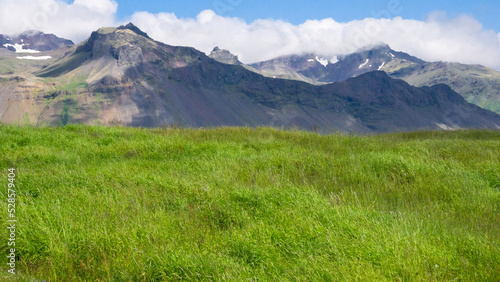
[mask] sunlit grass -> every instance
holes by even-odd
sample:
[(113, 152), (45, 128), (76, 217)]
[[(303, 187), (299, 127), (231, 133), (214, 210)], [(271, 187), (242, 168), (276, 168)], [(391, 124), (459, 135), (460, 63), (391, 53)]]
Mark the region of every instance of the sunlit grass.
[[(433, 280), (492, 281), (500, 277), (500, 131), (423, 132), (370, 136), (319, 135), (307, 132), (241, 128), (193, 129), (142, 129), (69, 125), (61, 128), (40, 128), (0, 126), (0, 152), (1, 186), (7, 187), (7, 168), (16, 167), (18, 190), (17, 220), (19, 225), (17, 239), (18, 271), (27, 279), (33, 277), (52, 281), (85, 280), (149, 281), (154, 280), (300, 280), (304, 281), (337, 280), (381, 281), (386, 280)], [(2, 189), (0, 218), (6, 220), (6, 189)], [(7, 240), (1, 240), (2, 253), (7, 254)]]

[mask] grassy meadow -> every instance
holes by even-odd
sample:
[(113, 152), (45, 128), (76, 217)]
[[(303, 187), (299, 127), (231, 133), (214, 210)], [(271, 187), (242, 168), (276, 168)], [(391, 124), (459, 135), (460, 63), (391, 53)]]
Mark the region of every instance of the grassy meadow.
[[(148, 129), (70, 125), (58, 128), (38, 128), (0, 125), (0, 218), (7, 227), (7, 202), (8, 168), (16, 168), (16, 232), (17, 278), (21, 281), (45, 280), (52, 281), (173, 281), (181, 280), (230, 281), (496, 281), (500, 276), (500, 131), (421, 132), (366, 136), (334, 134), (326, 136), (300, 131), (282, 131), (268, 128)], [(13, 279), (7, 271), (8, 229), (2, 228), (0, 244), (4, 262), (0, 264), (0, 279)]]

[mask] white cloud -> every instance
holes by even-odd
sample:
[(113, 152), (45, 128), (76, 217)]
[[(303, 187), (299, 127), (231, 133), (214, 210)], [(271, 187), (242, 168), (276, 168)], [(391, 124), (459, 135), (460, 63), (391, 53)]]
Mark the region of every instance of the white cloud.
[[(334, 59), (336, 55), (351, 53), (361, 48), (386, 42), (394, 49), (431, 61), (454, 61), (473, 64), (482, 64), (500, 70), (500, 33), (485, 29), (477, 20), (469, 16), (461, 16), (451, 19), (441, 12), (432, 13), (426, 21), (408, 20), (398, 17), (391, 19), (376, 19), (370, 18), (343, 23), (337, 22), (333, 19), (309, 20), (299, 25), (295, 25), (279, 20), (258, 20), (248, 23), (238, 18), (223, 17), (210, 10), (204, 10), (196, 18), (179, 18), (173, 13), (159, 13), (137, 12), (129, 19), (155, 39), (173, 45), (192, 46), (208, 54), (216, 46), (229, 50), (238, 55), (243, 62), (249, 63), (294, 53), (316, 53), (329, 60)], [(117, 2), (113, 0), (64, 0), (0, 0), (0, 34), (15, 34), (30, 29), (36, 29), (70, 39), (77, 43), (87, 38), (92, 31), (104, 26), (116, 26), (125, 22), (116, 20)]]
[(115, 15), (118, 5), (114, 0), (76, 0), (71, 3), (59, 0), (0, 0), (0, 33), (7, 34), (16, 34), (28, 30), (40, 30), (47, 33), (53, 33), (61, 37), (71, 39), (77, 42), (83, 40), (89, 36), (90, 32), (104, 26), (112, 26), (116, 24)]
[(443, 12), (432, 13), (426, 21), (406, 20), (399, 17), (391, 19), (376, 19), (370, 18), (343, 23), (337, 22), (331, 18), (320, 20), (309, 20), (297, 26), (278, 20), (259, 20), (249, 23), (237, 18), (220, 17), (210, 10), (205, 10), (193, 19), (181, 19), (170, 13), (153, 14), (145, 12), (134, 13), (131, 20), (155, 39), (173, 45), (192, 46), (207, 53), (215, 46), (227, 49), (238, 55), (241, 60), (247, 63), (269, 59), (282, 55), (309, 52), (317, 53), (332, 59), (336, 55), (351, 53), (361, 48), (387, 42), (392, 48), (431, 61), (441, 60), (474, 64), (481, 64), (500, 69), (500, 34), (484, 29), (477, 20), (469, 16), (460, 16), (456, 18), (448, 18)]
[(93, 11), (97, 12), (101, 14), (113, 14), (116, 12), (118, 5), (115, 1), (92, 0), (91, 0), (74, 0), (73, 4), (75, 5), (79, 5), (87, 8)]

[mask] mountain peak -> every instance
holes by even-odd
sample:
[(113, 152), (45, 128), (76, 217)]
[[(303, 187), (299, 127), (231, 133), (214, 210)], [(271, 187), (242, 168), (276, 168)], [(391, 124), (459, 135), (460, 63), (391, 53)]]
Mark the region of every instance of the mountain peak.
[(122, 30), (127, 29), (132, 31), (139, 35), (143, 36), (149, 39), (152, 39), (148, 36), (149, 35), (141, 30), (131, 22), (130, 21), (127, 25), (118, 27), (118, 30)]
[(371, 48), (371, 50), (378, 50), (382, 51), (395, 52), (388, 44), (382, 43), (383, 44), (376, 45)]
[[(72, 71), (82, 65), (92, 61), (104, 59), (101, 63), (107, 64), (109, 57), (118, 62), (117, 66), (122, 67), (136, 65), (143, 61), (143, 52), (149, 52), (157, 48), (158, 42), (155, 41), (133, 24), (129, 24), (116, 27), (104, 27), (92, 32), (89, 38), (85, 41), (79, 44), (74, 52), (69, 54), (60, 61), (38, 72), (37, 75), (43, 77), (49, 77), (58, 76)], [(94, 78), (100, 77), (96, 75)]]
[(237, 55), (232, 54), (230, 51), (224, 49), (220, 49), (217, 45), (212, 51), (209, 56), (211, 58), (219, 62), (226, 64), (236, 65), (240, 65), (242, 64), (239, 60)]
[(366, 52), (364, 51), (382, 50), (388, 50), (393, 51), (389, 45), (385, 43), (378, 43), (380, 44), (371, 45), (360, 48), (355, 52), (353, 53)]
[(26, 30), (28, 31), (24, 31), (17, 36), (26, 36), (26, 37), (39, 35), (44, 34), (41, 31), (37, 30)]
[(144, 47), (147, 45), (152, 44), (154, 40), (149, 37), (146, 33), (142, 31), (132, 23), (128, 23), (127, 25), (123, 25), (116, 28), (114, 27), (104, 27), (92, 32), (90, 37), (84, 42), (77, 47), (76, 53), (85, 52), (83, 53), (88, 53), (88, 57), (98, 58), (104, 55), (110, 55), (116, 58), (119, 52), (124, 48), (128, 50), (136, 48), (137, 46)]

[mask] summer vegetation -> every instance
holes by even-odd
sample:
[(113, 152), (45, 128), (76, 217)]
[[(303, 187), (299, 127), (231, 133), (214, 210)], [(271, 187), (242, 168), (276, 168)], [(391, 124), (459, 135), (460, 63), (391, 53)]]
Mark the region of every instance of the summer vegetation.
[[(7, 222), (7, 169), (16, 168), (17, 197), (16, 216), (18, 221), (16, 247), (18, 277), (25, 280), (72, 281), (230, 280), (261, 281), (283, 280), (302, 281), (354, 280), (369, 281), (400, 280), (410, 281), (429, 280), (490, 281), (500, 278), (500, 131), (423, 132), (365, 136), (335, 134), (326, 136), (300, 131), (282, 131), (268, 128), (148, 129), (70, 125), (58, 128), (38, 128), (0, 125), (0, 159), (2, 194), (0, 219)], [(8, 230), (2, 227), (1, 252), (6, 262)], [(1, 278), (9, 279), (6, 263), (1, 263)]]

